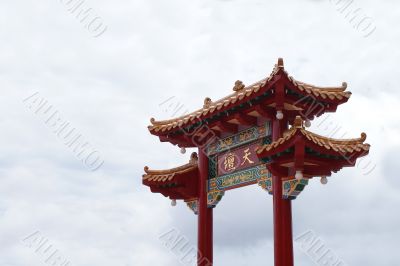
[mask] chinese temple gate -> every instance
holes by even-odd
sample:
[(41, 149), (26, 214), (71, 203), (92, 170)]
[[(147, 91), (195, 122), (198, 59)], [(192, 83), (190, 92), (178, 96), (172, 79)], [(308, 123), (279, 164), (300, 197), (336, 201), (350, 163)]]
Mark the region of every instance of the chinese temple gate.
[(348, 101), (351, 95), (345, 83), (337, 87), (319, 87), (298, 81), (288, 75), (284, 68), (283, 60), (279, 59), (272, 72), (268, 77), (249, 86), (245, 86), (241, 81), (236, 81), (233, 88), (233, 93), (226, 97), (217, 101), (206, 98), (202, 109), (175, 119), (158, 121), (152, 118), (149, 128), (150, 133), (159, 137), (161, 142), (168, 142), (181, 148), (184, 154), (185, 148), (197, 148), (199, 153), (192, 153), (190, 160), (187, 164), (169, 170), (151, 170), (146, 166), (142, 184), (150, 187), (152, 192), (159, 193), (172, 200), (173, 205), (179, 200), (183, 200), (198, 217), (198, 266), (213, 266), (213, 210), (223, 197), (226, 191), (244, 186), (256, 184), (273, 196), (274, 242), (274, 260), (276, 266), (294, 266), (291, 203), (304, 189), (312, 177), (320, 177), (323, 184), (327, 184), (327, 178), (338, 171), (343, 167), (354, 166), (357, 158), (368, 155), (370, 144), (365, 144), (366, 134), (362, 133), (360, 138), (350, 139), (334, 139), (321, 136), (306, 130), (313, 119), (327, 112), (335, 112), (339, 105)]

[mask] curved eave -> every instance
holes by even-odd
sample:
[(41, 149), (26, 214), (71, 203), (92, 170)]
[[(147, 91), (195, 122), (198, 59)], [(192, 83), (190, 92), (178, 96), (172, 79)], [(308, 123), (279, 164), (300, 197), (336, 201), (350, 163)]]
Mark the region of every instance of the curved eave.
[[(161, 121), (157, 121), (152, 117), (151, 124), (148, 128), (151, 134), (163, 137), (165, 137), (164, 141), (170, 141), (168, 134), (179, 130), (183, 127), (193, 125), (198, 122), (228, 110), (245, 102), (253, 99), (272, 89), (275, 83), (283, 77), (290, 89), (293, 90), (302, 97), (307, 96), (312, 97), (321, 102), (327, 103), (330, 107), (325, 109), (324, 112), (335, 111), (337, 106), (347, 101), (352, 93), (345, 91), (348, 85), (344, 82), (342, 86), (334, 87), (319, 87), (298, 81), (288, 75), (284, 68), (282, 59), (279, 59), (272, 72), (269, 77), (237, 91), (215, 102), (209, 101), (205, 103), (204, 107), (192, 113), (173, 119)], [(312, 113), (310, 119), (322, 113)], [(305, 108), (310, 107), (306, 105)]]
[(314, 133), (304, 130), (306, 129), (301, 129), (301, 133), (306, 137), (310, 144), (310, 146), (326, 149), (328, 153), (336, 153), (340, 155), (351, 153), (357, 153), (362, 152), (365, 156), (369, 151), (370, 145), (364, 142), (366, 139), (366, 134), (362, 133), (360, 138), (350, 139), (336, 139), (324, 137)]
[(337, 172), (344, 167), (354, 166), (357, 159), (368, 154), (370, 145), (364, 143), (366, 136), (363, 132), (360, 138), (352, 139), (336, 139), (324, 137), (305, 130), (302, 126), (298, 126), (298, 117), (295, 121), (295, 126), (286, 132), (283, 137), (269, 144), (259, 148), (257, 152), (258, 157), (268, 163), (267, 167), (270, 172), (276, 175), (287, 176), (294, 175), (292, 171), (301, 169), (304, 178), (311, 178), (315, 176), (329, 176), (333, 173)]
[(287, 76), (287, 77), (298, 93), (299, 93), (305, 96), (309, 96), (314, 98), (320, 101), (325, 102), (332, 103), (338, 105), (347, 102), (351, 96), (351, 92), (346, 91), (347, 87), (347, 83), (343, 82), (341, 86), (335, 87), (321, 87), (309, 84), (295, 80), (292, 76)]
[(210, 103), (210, 105), (206, 107), (200, 109), (194, 112), (181, 117), (169, 120), (157, 121), (152, 118), (150, 121), (152, 125), (148, 126), (150, 133), (157, 135), (165, 135), (170, 132), (179, 129), (184, 126), (192, 125), (200, 121), (226, 111), (231, 108), (244, 102), (261, 95), (264, 92), (269, 89), (275, 82), (274, 77), (280, 72), (278, 67), (275, 74), (275, 69), (269, 78), (260, 81), (249, 86), (238, 92), (232, 94), (215, 102)]
[(198, 196), (198, 178), (199, 178), (197, 153), (192, 153), (191, 159), (189, 163), (181, 166), (170, 169), (162, 170), (151, 170), (147, 167), (144, 169), (146, 173), (143, 176), (143, 184), (149, 187), (153, 193), (160, 193), (166, 197), (173, 199), (181, 199), (186, 200), (194, 198)]
[(162, 184), (161, 185), (178, 182), (182, 177), (193, 176), (197, 176), (198, 168), (197, 163), (189, 163), (175, 168), (163, 170), (151, 170), (147, 167), (143, 170), (147, 173), (143, 175), (143, 184), (148, 185)]
[(296, 141), (296, 137), (302, 138), (305, 142), (305, 146), (324, 154), (335, 155), (340, 156), (358, 153), (363, 156), (369, 153), (370, 145), (363, 142), (366, 140), (366, 134), (362, 133), (360, 138), (350, 139), (338, 139), (328, 138), (308, 131), (303, 128), (301, 119), (298, 117), (295, 122), (295, 125), (284, 134), (284, 136), (275, 141), (270, 144), (264, 145), (257, 150), (257, 154), (259, 158), (271, 157), (272, 156), (282, 152), (294, 146)]

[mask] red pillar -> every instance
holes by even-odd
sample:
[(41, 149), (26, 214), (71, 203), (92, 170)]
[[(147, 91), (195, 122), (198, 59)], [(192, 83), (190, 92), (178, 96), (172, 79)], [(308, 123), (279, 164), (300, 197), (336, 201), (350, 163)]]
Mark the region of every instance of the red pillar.
[(207, 187), (209, 158), (207, 157), (201, 149), (199, 149), (199, 195), (198, 218), (198, 266), (213, 266), (213, 208), (207, 208)]
[[(273, 176), (273, 203), (274, 225), (274, 266), (294, 266), (293, 247), (292, 222), (291, 201), (282, 198), (282, 177), (277, 176)], [(274, 141), (281, 137), (283, 133), (287, 128), (287, 121), (274, 119), (273, 123), (272, 136), (273, 141)]]

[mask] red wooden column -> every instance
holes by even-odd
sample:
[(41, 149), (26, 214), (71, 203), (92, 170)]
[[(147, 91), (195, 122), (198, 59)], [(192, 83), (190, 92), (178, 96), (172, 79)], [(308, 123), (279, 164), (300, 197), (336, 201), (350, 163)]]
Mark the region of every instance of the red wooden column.
[(198, 266), (213, 266), (213, 208), (207, 208), (207, 187), (209, 159), (201, 149), (199, 149), (199, 195), (198, 218)]
[[(293, 247), (292, 224), (291, 201), (283, 199), (282, 194), (282, 177), (278, 176), (273, 176), (273, 203), (274, 225), (274, 266), (294, 266)], [(273, 119), (272, 137), (273, 141), (279, 139), (287, 128), (287, 122), (285, 118), (281, 120)]]

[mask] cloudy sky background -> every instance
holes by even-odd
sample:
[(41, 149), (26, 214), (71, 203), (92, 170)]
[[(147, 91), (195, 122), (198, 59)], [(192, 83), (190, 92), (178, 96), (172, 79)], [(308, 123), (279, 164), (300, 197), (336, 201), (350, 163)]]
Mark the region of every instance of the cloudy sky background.
[[(313, 122), (312, 130), (329, 136), (335, 127), (341, 128), (335, 137), (358, 137), (363, 130), (368, 134), (367, 142), (372, 145), (371, 153), (358, 167), (342, 170), (323, 187), (316, 178), (293, 204), (294, 236), (312, 230), (348, 265), (398, 265), (400, 232), (399, 225), (400, 186), (398, 153), (400, 149), (399, 93), (400, 70), (398, 66), (400, 38), (400, 9), (397, 1), (355, 1), (352, 6), (373, 19), (376, 31), (366, 39), (346, 18), (330, 0), (276, 1), (182, 1), (98, 1), (88, 0), (84, 3), (96, 12), (109, 29), (97, 39), (67, 9), (64, 1), (0, 1), (0, 84), (1, 88), (0, 189), (0, 266), (46, 266), (44, 258), (22, 243), (22, 239), (38, 231), (75, 266), (122, 266), (179, 265), (179, 258), (170, 253), (157, 237), (171, 228), (176, 228), (196, 245), (196, 217), (180, 201), (174, 209), (166, 198), (151, 192), (140, 183), (144, 165), (161, 169), (186, 163), (190, 154), (181, 155), (178, 148), (160, 142), (146, 130), (150, 117), (171, 118), (171, 110), (160, 104), (171, 97), (189, 110), (200, 108), (205, 96), (215, 100), (228, 94), (237, 78), (248, 84), (268, 76), (278, 57), (283, 57), (287, 71), (299, 80), (320, 85), (339, 85), (346, 80), (353, 94), (349, 102), (339, 108), (337, 114), (330, 114), (324, 123), (322, 118)], [(214, 212), (215, 265), (273, 265), (272, 212), (272, 198), (256, 185), (228, 192)], [(102, 155), (105, 164), (96, 172), (89, 171), (45, 124), (43, 117), (34, 113), (22, 100), (36, 92), (52, 104)], [(312, 260), (295, 244), (296, 265), (312, 265)]]

